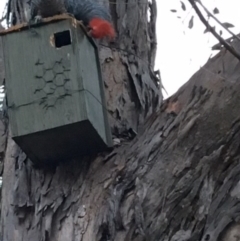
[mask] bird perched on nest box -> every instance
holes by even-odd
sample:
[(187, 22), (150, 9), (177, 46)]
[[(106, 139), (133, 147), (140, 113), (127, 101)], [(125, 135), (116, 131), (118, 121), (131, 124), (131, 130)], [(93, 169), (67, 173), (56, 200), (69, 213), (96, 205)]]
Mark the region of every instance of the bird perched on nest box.
[(111, 39), (115, 39), (115, 31), (111, 22), (111, 17), (107, 9), (98, 3), (92, 0), (30, 0), (30, 21), (34, 21), (34, 20), (38, 21), (42, 18), (50, 17), (55, 15), (67, 13), (73, 16), (78, 20), (81, 21), (90, 29), (89, 34), (94, 38), (101, 39), (107, 37)]

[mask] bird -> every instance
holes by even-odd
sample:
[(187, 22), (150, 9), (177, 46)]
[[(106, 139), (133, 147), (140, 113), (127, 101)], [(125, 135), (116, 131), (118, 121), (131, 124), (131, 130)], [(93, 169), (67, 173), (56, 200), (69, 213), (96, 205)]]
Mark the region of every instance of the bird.
[(60, 14), (66, 13), (78, 20), (83, 22), (84, 25), (88, 27), (89, 31), (88, 32), (90, 36), (96, 39), (101, 39), (105, 38), (114, 39), (116, 35), (115, 30), (113, 26), (111, 16), (108, 9), (93, 0), (30, 0), (30, 21), (35, 21), (35, 22), (39, 21), (43, 18), (51, 17)]
[(65, 5), (64, 0), (29, 0), (28, 3), (30, 7), (30, 21), (37, 22), (38, 22), (42, 20), (42, 18), (46, 18), (51, 17), (57, 15), (66, 13), (66, 9)]

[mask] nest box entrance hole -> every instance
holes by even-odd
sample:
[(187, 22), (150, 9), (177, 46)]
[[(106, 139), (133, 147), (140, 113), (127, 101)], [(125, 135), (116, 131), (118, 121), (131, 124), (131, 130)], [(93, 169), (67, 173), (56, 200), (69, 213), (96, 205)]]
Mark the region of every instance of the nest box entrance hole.
[(60, 32), (54, 33), (54, 44), (56, 48), (60, 48), (64, 46), (71, 45), (72, 41), (71, 37), (71, 33), (70, 30), (64, 30), (66, 31), (62, 31)]

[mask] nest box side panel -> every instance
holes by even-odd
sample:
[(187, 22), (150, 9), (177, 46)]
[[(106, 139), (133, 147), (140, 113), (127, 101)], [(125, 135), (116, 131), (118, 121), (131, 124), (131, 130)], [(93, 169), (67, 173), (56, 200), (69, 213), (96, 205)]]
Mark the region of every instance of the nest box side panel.
[[(96, 54), (97, 48), (91, 43), (86, 35), (82, 31), (78, 31), (78, 43), (79, 41), (78, 48), (79, 46), (78, 53), (79, 55), (78, 60), (81, 67), (81, 73), (83, 80), (83, 85), (86, 92), (86, 103), (88, 116), (91, 123), (106, 144), (109, 146), (112, 144), (109, 141), (108, 131), (105, 129), (109, 128), (108, 123), (105, 118), (104, 113), (105, 104), (104, 99), (101, 92), (100, 85), (102, 80), (101, 76), (101, 72), (99, 68), (98, 69), (98, 64), (99, 60)], [(83, 49), (82, 46), (86, 46)]]
[(105, 127), (106, 139), (108, 146), (108, 147), (112, 147), (113, 145), (112, 135), (110, 126), (108, 118), (108, 112), (107, 105), (105, 97), (104, 85), (104, 81), (102, 77), (102, 73), (100, 61), (99, 53), (97, 48), (94, 49), (96, 58), (99, 61), (96, 61), (96, 67), (98, 71), (99, 80), (101, 80), (97, 83), (99, 84), (100, 92), (102, 100), (102, 108), (104, 119)]
[[(5, 65), (6, 71), (6, 85), (10, 119), (12, 126), (13, 136), (25, 135), (81, 121), (87, 119), (85, 96), (83, 92), (82, 77), (78, 76), (76, 55), (77, 43), (75, 30), (69, 20), (62, 21), (48, 24), (34, 28), (38, 35), (33, 35), (30, 31), (26, 30), (20, 32), (12, 33), (3, 36)], [(53, 42), (55, 33), (65, 32), (63, 31), (70, 31), (71, 43), (60, 48), (56, 48)]]

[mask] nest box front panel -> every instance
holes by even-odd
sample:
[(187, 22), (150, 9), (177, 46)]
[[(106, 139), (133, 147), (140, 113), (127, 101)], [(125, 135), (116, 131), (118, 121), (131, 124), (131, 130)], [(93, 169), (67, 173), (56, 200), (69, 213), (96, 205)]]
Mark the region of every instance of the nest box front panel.
[(73, 24), (71, 19), (52, 23), (44, 24), (35, 28), (36, 35), (28, 30), (23, 30), (19, 32), (14, 32), (3, 36), (4, 52), (6, 75), (6, 85), (9, 117), (12, 130), (13, 138), (18, 144), (34, 162), (48, 163), (63, 160), (72, 157), (104, 150), (112, 145), (110, 129), (108, 122), (104, 96), (104, 91), (99, 60), (98, 53), (95, 43), (88, 38), (79, 26)]
[[(75, 31), (69, 23), (65, 21), (36, 28), (37, 34), (36, 36), (29, 31), (24, 31), (16, 33), (12, 33), (6, 36), (4, 46), (8, 47), (5, 51), (5, 55), (8, 55), (6, 59), (7, 78), (6, 85), (9, 110), (9, 114), (12, 120), (13, 135), (20, 136), (61, 126), (66, 125), (87, 119), (85, 96), (83, 90), (83, 83), (80, 68), (77, 58), (77, 41)], [(67, 45), (57, 48), (53, 38), (53, 33), (60, 33), (68, 29), (71, 35), (71, 43)], [(87, 47), (82, 45), (81, 48)]]

